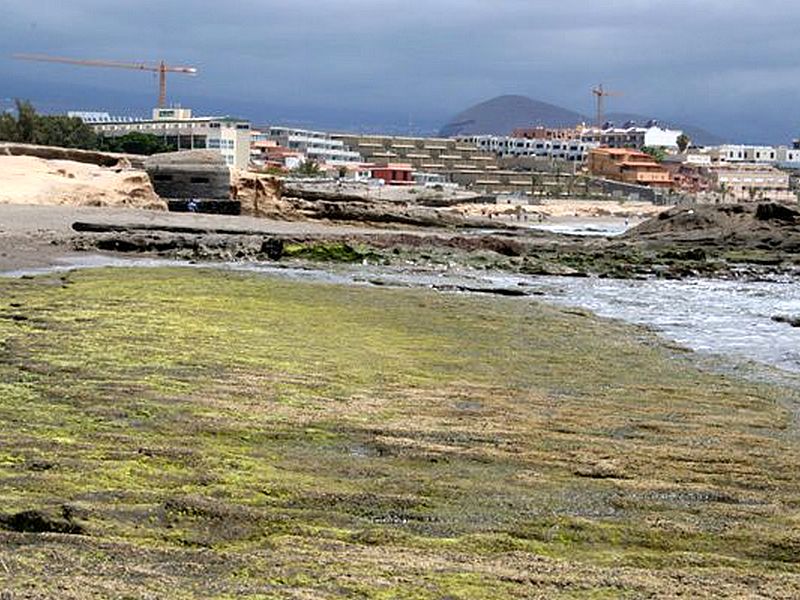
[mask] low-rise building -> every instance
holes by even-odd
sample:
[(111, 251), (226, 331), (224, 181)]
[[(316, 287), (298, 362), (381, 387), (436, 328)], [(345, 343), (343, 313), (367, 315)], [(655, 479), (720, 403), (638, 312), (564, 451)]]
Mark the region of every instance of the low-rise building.
[(800, 168), (800, 148), (783, 146), (748, 145), (742, 144), (725, 144), (725, 145), (705, 147), (697, 151), (709, 157), (713, 164), (726, 164), (749, 163), (772, 165), (784, 168), (796, 169)]
[(672, 149), (678, 149), (677, 139), (684, 133), (679, 130), (666, 129), (654, 124), (643, 127), (632, 125), (621, 127), (588, 127), (580, 129), (580, 139), (586, 142), (592, 142), (604, 147), (619, 148), (631, 148), (640, 149), (646, 147), (656, 147)]
[(455, 184), (449, 184), (443, 174), (435, 173), (430, 173), (417, 171), (412, 174), (416, 185), (429, 186), (455, 186)]
[(211, 149), (221, 154), (228, 166), (243, 169), (248, 168), (250, 157), (250, 121), (228, 117), (193, 117), (190, 108), (155, 108), (151, 119), (116, 118), (109, 115), (108, 119), (97, 117), (98, 113), (88, 113), (94, 116), (85, 121), (100, 135), (107, 137), (120, 137), (132, 132), (138, 132), (157, 136), (178, 150)]
[(341, 140), (335, 139), (329, 134), (325, 132), (278, 126), (272, 126), (266, 131), (262, 133), (265, 139), (277, 142), (281, 146), (287, 149), (303, 153), (308, 159), (320, 163), (335, 165), (358, 164), (363, 162), (362, 155), (357, 151), (352, 150)]
[(777, 160), (776, 165), (781, 168), (796, 170), (800, 169), (800, 148), (780, 146), (776, 149), (776, 156)]
[(776, 148), (769, 146), (746, 145), (740, 144), (725, 144), (723, 145), (704, 148), (703, 152), (709, 155), (713, 163), (758, 163), (771, 164), (777, 162), (777, 152)]
[(482, 152), (489, 153), (501, 158), (514, 157), (532, 157), (543, 158), (573, 162), (585, 162), (590, 149), (600, 146), (596, 143), (584, 141), (577, 137), (571, 138), (560, 138), (556, 137), (544, 138), (481, 135), (458, 137), (458, 142), (473, 144)]
[(473, 144), (447, 138), (406, 137), (373, 135), (349, 134), (332, 134), (333, 139), (337, 139), (360, 153), (366, 161), (379, 165), (393, 163), (410, 164), (414, 171), (441, 175), (448, 182), (453, 182), (468, 187), (500, 170), (495, 156), (489, 153), (483, 152)]
[(518, 138), (522, 138), (540, 140), (563, 140), (580, 139), (582, 127), (568, 128), (552, 128), (539, 126), (524, 128), (517, 128), (512, 131), (511, 137)]
[(707, 154), (685, 154), (666, 157), (662, 164), (671, 172), (676, 188), (693, 196), (700, 201), (725, 202), (742, 202), (768, 200), (780, 202), (795, 202), (797, 199), (790, 187), (790, 175), (768, 164), (751, 162), (747, 163), (736, 160), (730, 163)]
[(660, 147), (677, 149), (677, 140), (683, 132), (662, 127), (654, 121), (650, 121), (644, 126), (640, 126), (631, 121), (618, 128), (610, 124), (603, 127), (590, 126), (580, 124), (572, 128), (552, 128), (540, 127), (518, 128), (513, 131), (511, 137), (545, 141), (552, 140), (578, 140), (592, 143), (598, 146), (625, 148)]
[(712, 183), (709, 173), (709, 169), (712, 165), (710, 155), (690, 153), (690, 154), (667, 155), (660, 164), (671, 173), (675, 189), (691, 194), (699, 194), (711, 191)]
[(374, 165), (370, 167), (371, 177), (373, 179), (383, 180), (386, 185), (415, 185), (415, 181), (413, 175), (414, 170), (411, 164), (404, 163), (388, 163), (385, 165)]
[(273, 168), (285, 170), (291, 170), (299, 167), (304, 163), (306, 159), (305, 155), (301, 152), (294, 151), (280, 146), (274, 141), (270, 140), (254, 142), (251, 145), (251, 164), (260, 167)]
[(672, 176), (668, 170), (658, 163), (648, 154), (633, 149), (623, 148), (595, 148), (589, 152), (588, 166), (590, 173), (595, 176), (625, 183), (652, 187), (669, 188), (673, 186)]
[(768, 165), (749, 163), (739, 164), (720, 164), (712, 166), (708, 171), (712, 187), (721, 196), (723, 201), (742, 202), (768, 200), (778, 202), (797, 202), (797, 197), (790, 189), (789, 174)]

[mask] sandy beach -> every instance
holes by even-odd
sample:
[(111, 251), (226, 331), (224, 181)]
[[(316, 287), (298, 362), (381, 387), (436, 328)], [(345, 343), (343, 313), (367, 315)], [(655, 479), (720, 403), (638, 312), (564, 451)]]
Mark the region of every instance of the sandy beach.
[(669, 206), (659, 206), (648, 202), (630, 201), (568, 199), (543, 199), (537, 204), (522, 204), (518, 205), (504, 204), (463, 204), (452, 208), (467, 216), (486, 216), (507, 217), (512, 218), (519, 214), (528, 215), (529, 219), (541, 217), (545, 219), (564, 218), (602, 218), (637, 219), (642, 220), (653, 216), (670, 208)]

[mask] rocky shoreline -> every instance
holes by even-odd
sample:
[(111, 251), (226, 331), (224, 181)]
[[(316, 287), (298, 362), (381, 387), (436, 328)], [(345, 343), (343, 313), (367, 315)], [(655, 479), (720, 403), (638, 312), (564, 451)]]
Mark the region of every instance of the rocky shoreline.
[(481, 231), (451, 229), (357, 232), (270, 233), (254, 229), (156, 225), (134, 222), (110, 224), (86, 222), (73, 223), (75, 234), (68, 242), (74, 250), (142, 254), (191, 261), (278, 261), (290, 259), (417, 266), (450, 265), (522, 274), (607, 277), (628, 279), (645, 278), (677, 279), (699, 277), (753, 280), (800, 279), (800, 212), (793, 208), (770, 204), (711, 207), (676, 208), (650, 220), (619, 237), (591, 238), (520, 229)]

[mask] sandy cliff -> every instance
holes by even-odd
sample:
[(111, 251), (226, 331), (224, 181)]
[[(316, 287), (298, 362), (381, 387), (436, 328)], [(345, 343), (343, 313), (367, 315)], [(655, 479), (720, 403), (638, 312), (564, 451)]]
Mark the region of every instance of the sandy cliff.
[(67, 160), (51, 160), (30, 156), (0, 156), (0, 203), (15, 204), (128, 207), (166, 210), (166, 205), (155, 193), (148, 177), (143, 171), (119, 167), (106, 167)]

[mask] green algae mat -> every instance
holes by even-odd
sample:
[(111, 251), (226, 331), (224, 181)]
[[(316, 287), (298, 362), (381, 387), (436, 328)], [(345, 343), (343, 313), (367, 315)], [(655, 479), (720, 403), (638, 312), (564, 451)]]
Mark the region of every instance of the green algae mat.
[(103, 269), (0, 282), (0, 594), (4, 598), (353, 598), (406, 599), (740, 597), (793, 598), (800, 596), (800, 450), (790, 391), (702, 371), (692, 366), (692, 354), (664, 346), (643, 330), (524, 300), (496, 299), (405, 290), (303, 283), (225, 271), (190, 269)]

